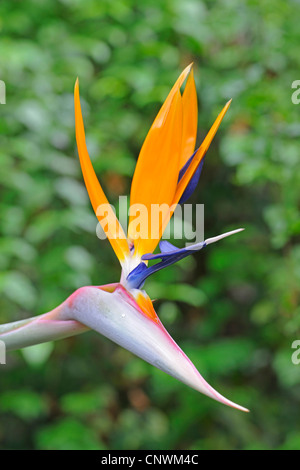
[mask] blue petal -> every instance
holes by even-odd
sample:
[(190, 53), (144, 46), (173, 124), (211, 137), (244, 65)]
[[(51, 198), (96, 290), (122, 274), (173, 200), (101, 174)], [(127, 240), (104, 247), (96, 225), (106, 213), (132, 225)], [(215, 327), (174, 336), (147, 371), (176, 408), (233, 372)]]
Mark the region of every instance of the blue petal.
[(163, 241), (160, 243), (161, 253), (155, 254), (146, 254), (142, 256), (142, 260), (148, 260), (161, 259), (161, 261), (152, 266), (148, 267), (143, 261), (133, 270), (129, 274), (127, 277), (127, 281), (130, 288), (140, 288), (144, 283), (145, 279), (155, 272), (177, 262), (178, 261), (203, 248), (208, 245), (216, 242), (231, 235), (235, 234), (244, 230), (243, 228), (239, 228), (205, 240), (205, 241), (183, 248), (177, 248), (167, 241)]
[(129, 282), (131, 288), (141, 288), (144, 283), (145, 279), (151, 274), (148, 274), (148, 269), (147, 265), (143, 262), (141, 262), (136, 268), (131, 271), (127, 277), (127, 281)]
[(148, 268), (144, 262), (142, 262), (128, 275), (127, 280), (131, 288), (141, 288), (145, 281), (147, 277), (156, 272), (179, 261), (184, 258), (190, 255), (194, 252), (199, 250), (206, 246), (206, 242), (201, 242), (197, 244), (190, 246), (186, 248), (177, 249), (174, 245), (166, 241), (162, 241), (160, 245), (162, 252), (157, 254), (153, 254), (149, 253), (142, 256), (142, 260), (148, 260), (161, 259), (161, 261), (149, 267)]
[(144, 260), (148, 260), (162, 258), (171, 254), (173, 254), (179, 250), (176, 246), (173, 245), (169, 242), (165, 240), (159, 242), (159, 246), (161, 251), (161, 253), (155, 254), (149, 253), (142, 256), (143, 261)]
[(197, 153), (198, 149), (192, 154), (192, 155), (181, 169), (179, 173), (178, 182), (178, 184), (184, 175), (192, 160), (196, 153)]
[[(194, 252), (199, 250), (206, 246), (206, 241), (202, 242), (183, 248), (178, 248), (166, 241), (162, 241), (160, 244), (160, 249), (162, 244), (164, 244), (164, 246), (160, 253), (154, 254), (149, 253), (142, 256), (142, 260), (164, 259), (168, 258), (171, 259), (175, 259), (175, 263), (177, 257), (183, 255), (188, 256)], [(168, 245), (169, 249), (167, 251), (166, 249)]]
[[(179, 199), (179, 204), (182, 204), (192, 195), (198, 184), (200, 177), (204, 161), (204, 157), (201, 161), (194, 174), (182, 195), (180, 201)], [(196, 153), (197, 153), (198, 149), (197, 149), (182, 168), (179, 173), (178, 183), (180, 181), (187, 170), (192, 160)]]
[(198, 184), (200, 177), (204, 161), (204, 157), (200, 163), (186, 188), (181, 197), (178, 204), (182, 204), (186, 202), (193, 193), (195, 190)]
[(143, 261), (134, 269), (129, 274), (126, 278), (129, 288), (141, 288), (144, 283), (145, 279), (155, 272), (177, 262), (178, 261), (203, 248), (208, 245), (216, 242), (231, 235), (235, 234), (244, 230), (243, 228), (239, 228), (205, 240), (205, 241), (183, 248), (177, 248), (167, 241), (163, 241), (160, 243), (161, 253), (155, 254), (146, 254), (142, 256), (142, 260), (148, 260), (161, 259), (161, 261), (152, 266), (148, 267)]
[(159, 242), (159, 246), (162, 253), (166, 252), (167, 253), (174, 251), (176, 251), (178, 248), (173, 245), (169, 242), (165, 240), (163, 240)]

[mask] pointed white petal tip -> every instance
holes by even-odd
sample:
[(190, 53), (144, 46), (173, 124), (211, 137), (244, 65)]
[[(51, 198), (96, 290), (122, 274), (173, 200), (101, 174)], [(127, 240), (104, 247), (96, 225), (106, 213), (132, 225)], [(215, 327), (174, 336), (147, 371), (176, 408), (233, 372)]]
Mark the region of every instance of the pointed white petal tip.
[(216, 242), (222, 239), (232, 235), (238, 233), (245, 230), (243, 229), (245, 228), (241, 228), (231, 231), (225, 233), (217, 236), (215, 237), (209, 238), (206, 240), (205, 241), (206, 245), (208, 245), (212, 243)]
[(224, 397), (223, 396), (218, 394), (218, 392), (216, 392), (220, 397), (220, 399), (219, 400), (216, 396), (216, 400), (223, 404), (235, 409), (248, 413), (250, 412), (250, 410), (229, 400)]
[(222, 396), (207, 383), (193, 364), (167, 332), (158, 318), (151, 318), (142, 312), (130, 292), (119, 284), (114, 289), (110, 291), (92, 287), (81, 288), (66, 301), (64, 310), (63, 319), (68, 320), (73, 319), (105, 336), (147, 362), (184, 383), (194, 389), (228, 406), (247, 412), (246, 408), (236, 404)]

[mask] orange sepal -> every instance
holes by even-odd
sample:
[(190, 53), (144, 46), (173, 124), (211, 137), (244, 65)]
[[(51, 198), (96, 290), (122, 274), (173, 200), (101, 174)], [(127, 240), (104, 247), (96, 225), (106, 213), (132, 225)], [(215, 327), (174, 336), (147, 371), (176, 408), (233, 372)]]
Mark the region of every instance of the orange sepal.
[[(95, 173), (87, 150), (85, 136), (84, 126), (80, 102), (79, 89), (79, 83), (77, 78), (75, 85), (74, 92), (75, 118), (76, 139), (81, 168), (85, 183), (93, 209), (99, 221), (111, 244), (118, 259), (122, 262), (126, 258), (124, 257), (130, 253), (126, 237), (122, 228), (103, 191)], [(104, 207), (105, 204), (105, 209), (106, 213), (102, 215), (97, 214), (97, 211), (100, 206)]]
[(143, 312), (145, 314), (154, 321), (158, 323), (159, 321), (158, 317), (153, 306), (153, 304), (150, 298), (145, 291), (139, 291), (139, 292), (136, 297), (136, 302)]
[[(152, 209), (157, 208), (162, 205), (170, 206), (174, 197), (178, 181), (182, 140), (182, 98), (179, 90), (181, 81), (179, 81), (177, 90), (173, 95), (170, 105), (162, 117), (155, 120), (150, 130), (142, 147), (131, 186), (131, 194), (130, 207), (131, 213), (129, 221), (128, 238), (135, 241), (135, 254), (140, 255), (147, 253), (152, 252), (160, 239), (162, 234), (161, 228), (164, 217), (153, 217)], [(144, 214), (139, 213), (139, 217), (141, 221), (141, 227), (140, 234), (137, 233), (136, 226), (136, 217), (133, 211), (139, 204)]]
[(232, 100), (229, 100), (219, 114), (215, 121), (198, 150), (186, 171), (184, 175), (181, 179), (177, 186), (176, 190), (175, 195), (172, 202), (172, 209), (168, 217), (166, 217), (162, 225), (162, 234), (166, 228), (173, 213), (181, 197), (189, 183), (201, 161), (205, 155), (220, 125), (230, 105)]
[(194, 152), (195, 145), (196, 141), (198, 120), (198, 114), (197, 95), (194, 78), (193, 69), (192, 69), (188, 77), (182, 98), (183, 106), (183, 123), (182, 146), (182, 151), (180, 163), (180, 168), (182, 168)]
[(186, 171), (179, 183), (178, 183), (174, 199), (173, 200), (173, 204), (177, 204), (195, 172), (201, 161), (205, 155), (219, 127), (230, 105), (232, 100), (229, 100), (219, 114), (215, 121), (198, 150)]

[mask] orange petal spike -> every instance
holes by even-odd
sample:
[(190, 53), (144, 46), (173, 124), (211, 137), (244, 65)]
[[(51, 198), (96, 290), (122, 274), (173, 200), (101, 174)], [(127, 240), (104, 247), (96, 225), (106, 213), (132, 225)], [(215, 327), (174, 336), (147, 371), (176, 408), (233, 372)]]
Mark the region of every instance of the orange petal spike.
[[(75, 115), (76, 138), (80, 163), (85, 183), (93, 209), (118, 258), (121, 263), (130, 253), (126, 237), (123, 230), (100, 185), (92, 165), (87, 149), (86, 144), (84, 127), (81, 109), (79, 91), (79, 83), (77, 78), (75, 85), (74, 93)], [(99, 211), (99, 206), (104, 209)]]
[(232, 100), (229, 100), (224, 107), (213, 124), (205, 138), (194, 157), (189, 166), (186, 172), (178, 184), (173, 202), (173, 204), (177, 204), (179, 201), (184, 191), (196, 170), (199, 164), (205, 155), (219, 127), (230, 105)]
[(150, 298), (145, 291), (137, 290), (137, 293), (135, 297), (136, 301), (138, 305), (141, 309), (149, 318), (158, 323), (159, 323), (159, 320), (157, 315), (154, 309), (153, 304)]
[[(176, 190), (180, 166), (180, 159), (182, 140), (182, 99), (179, 89), (181, 81), (177, 81), (178, 87), (167, 109), (164, 104), (149, 132), (142, 147), (137, 164), (131, 187), (130, 213), (128, 236), (130, 240), (135, 240), (135, 253), (139, 256), (153, 251), (162, 235), (162, 225), (166, 212), (162, 216), (158, 209), (160, 207), (168, 212)], [(138, 217), (140, 221), (140, 229), (138, 234), (136, 220), (137, 220), (135, 208), (141, 208)], [(164, 113), (161, 112), (164, 107)]]
[(184, 191), (189, 183), (197, 168), (199, 164), (205, 155), (220, 125), (230, 105), (232, 100), (229, 100), (224, 107), (218, 116), (205, 138), (194, 157), (189, 166), (186, 172), (178, 184), (176, 190), (174, 198), (172, 202), (172, 209), (167, 218), (166, 216), (162, 225), (162, 233), (163, 233), (168, 224), (171, 217)]
[(180, 168), (182, 168), (188, 160), (194, 151), (196, 141), (198, 120), (198, 114), (197, 95), (194, 78), (193, 69), (192, 69), (188, 77), (187, 81), (182, 98), (183, 102), (183, 125), (182, 148), (182, 152), (180, 164)]
[[(142, 230), (146, 235), (143, 240), (141, 238), (135, 242), (135, 253), (139, 256), (144, 253), (153, 251), (159, 240), (162, 234), (161, 226), (161, 222), (156, 226), (154, 231), (156, 236), (151, 235), (151, 231), (150, 216), (151, 204), (165, 204), (170, 205), (175, 193), (180, 166), (180, 157), (182, 150), (182, 99), (180, 93), (180, 88), (184, 81), (191, 71), (193, 64), (189, 64), (182, 72), (174, 85), (156, 117), (150, 129), (142, 147), (138, 160), (132, 182), (131, 190), (130, 205), (132, 209), (138, 204), (142, 204), (148, 212), (147, 219)], [(136, 228), (134, 221), (134, 212), (129, 219), (128, 239), (134, 239), (137, 237)], [(189, 84), (187, 94), (193, 94), (192, 88), (192, 84)], [(174, 113), (177, 117), (177, 121), (173, 122)]]
[(192, 63), (186, 67), (180, 75), (173, 86), (161, 108), (156, 117), (154, 121), (146, 138), (147, 139), (153, 127), (154, 128), (161, 127), (166, 118), (170, 108), (172, 100), (173, 100), (174, 96), (178, 90), (179, 90), (187, 76), (189, 75), (192, 69), (193, 63)]

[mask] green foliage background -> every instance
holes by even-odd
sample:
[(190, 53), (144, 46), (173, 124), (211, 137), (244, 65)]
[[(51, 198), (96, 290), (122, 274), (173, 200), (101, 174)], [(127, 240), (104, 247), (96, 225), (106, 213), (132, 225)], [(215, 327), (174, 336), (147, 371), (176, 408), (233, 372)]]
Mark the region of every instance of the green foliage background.
[(96, 170), (111, 202), (116, 203), (119, 194), (128, 194), (138, 152), (149, 127), (167, 93), (184, 66), (194, 60), (199, 102), (199, 144), (225, 102), (231, 97), (234, 101), (209, 151), (194, 203), (205, 203), (205, 233), (207, 237), (244, 225), (246, 232), (221, 242), (155, 276), (145, 286), (152, 298), (159, 298), (155, 306), (165, 326), (207, 379), (220, 393), (251, 409), (250, 415), (232, 410), (197, 393), (93, 332), (71, 339), (9, 354), (7, 366), (0, 366), (0, 446), (4, 449), (249, 449), (300, 448), (299, 410), (300, 366), (291, 364), (292, 342), (300, 337), (299, 287), (300, 283), (299, 159), (300, 107), (291, 103), (291, 83), (299, 78), (299, 1), (179, 0), (59, 0), (0, 1), (0, 77), (7, 85), (6, 105), (0, 105), (0, 181), (1, 187), (0, 292), (0, 324), (52, 310), (79, 286), (117, 282), (121, 270), (107, 241), (100, 242), (95, 235), (96, 221), (85, 190), (75, 147), (72, 93), (75, 79), (79, 75), (89, 150)]

